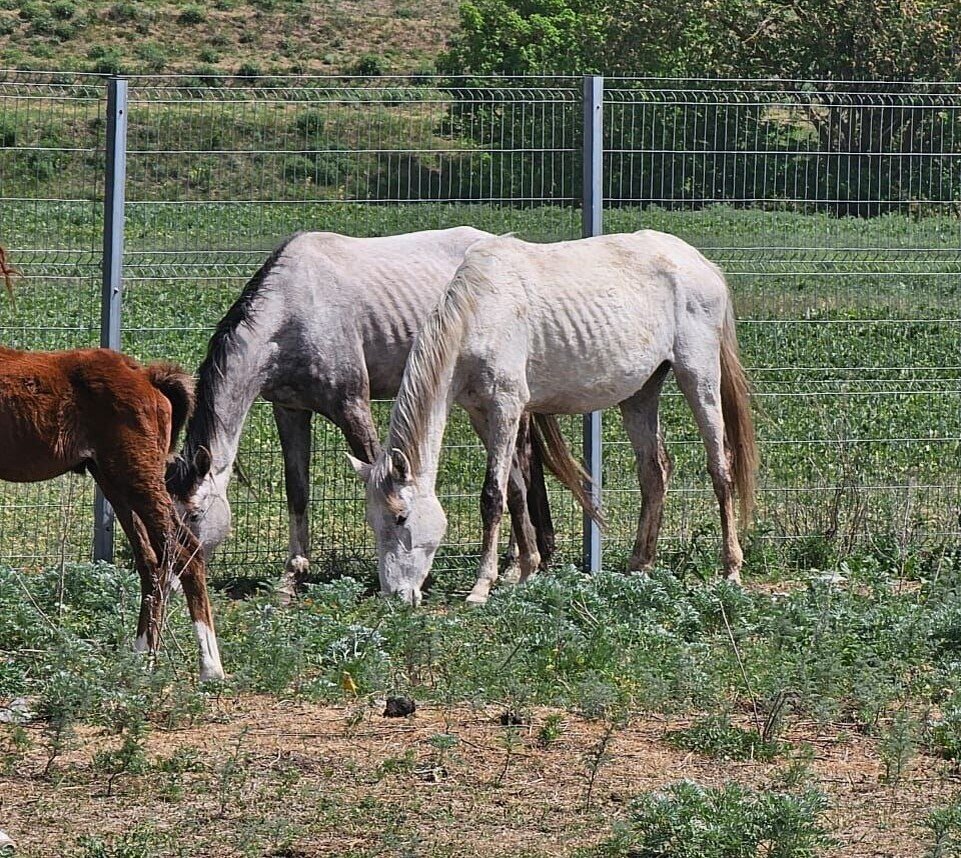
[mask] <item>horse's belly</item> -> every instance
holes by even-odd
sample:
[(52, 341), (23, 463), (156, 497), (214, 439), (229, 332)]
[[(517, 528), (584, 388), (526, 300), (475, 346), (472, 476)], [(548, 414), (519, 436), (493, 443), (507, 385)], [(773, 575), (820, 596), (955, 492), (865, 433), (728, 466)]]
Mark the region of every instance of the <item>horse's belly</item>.
[(627, 399), (641, 388), (660, 365), (672, 357), (668, 337), (649, 336), (628, 339), (614, 336), (605, 342), (588, 344), (578, 347), (547, 349), (529, 356), (527, 381), (530, 396), (529, 409), (545, 413), (581, 413), (609, 408)]
[(559, 414), (567, 413), (572, 414), (603, 410), (613, 406), (629, 398), (637, 392), (651, 376), (656, 366), (647, 371), (616, 378), (596, 379), (594, 386), (588, 387), (577, 383), (566, 385), (557, 384), (547, 385), (529, 385), (531, 395), (528, 405), (529, 410), (540, 413)]

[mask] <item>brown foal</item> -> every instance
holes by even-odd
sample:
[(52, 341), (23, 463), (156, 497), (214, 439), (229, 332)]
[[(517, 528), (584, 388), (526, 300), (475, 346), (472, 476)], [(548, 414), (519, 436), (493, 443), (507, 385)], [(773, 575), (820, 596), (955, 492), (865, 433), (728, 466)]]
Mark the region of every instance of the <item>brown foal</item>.
[[(208, 680), (224, 678), (206, 589), (204, 559), (196, 539), (178, 517), (164, 483), (164, 471), (178, 434), (194, 407), (193, 380), (179, 367), (170, 363), (138, 364), (134, 359), (108, 349), (84, 349), (56, 352), (29, 352), (0, 347), (0, 479), (17, 482), (45, 481), (69, 471), (90, 473), (112, 506), (130, 542), (141, 583), (141, 603), (135, 648), (155, 652), (159, 645), (166, 597), (178, 578), (182, 584), (200, 650), (200, 679)], [(7, 266), (0, 256), (0, 274), (6, 275)]]

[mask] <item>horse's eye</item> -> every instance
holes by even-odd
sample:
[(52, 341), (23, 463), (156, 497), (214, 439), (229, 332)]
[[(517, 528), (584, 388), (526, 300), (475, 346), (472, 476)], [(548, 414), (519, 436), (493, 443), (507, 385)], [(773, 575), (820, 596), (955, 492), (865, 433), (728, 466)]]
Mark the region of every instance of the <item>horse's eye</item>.
[(406, 515), (398, 515), (395, 520), (396, 526), (402, 526), (406, 523), (408, 516)]

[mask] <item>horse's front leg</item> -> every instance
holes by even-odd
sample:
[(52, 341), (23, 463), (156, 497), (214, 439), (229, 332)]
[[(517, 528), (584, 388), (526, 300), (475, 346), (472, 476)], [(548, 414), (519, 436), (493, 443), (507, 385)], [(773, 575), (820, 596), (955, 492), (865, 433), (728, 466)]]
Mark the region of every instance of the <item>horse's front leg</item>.
[(311, 411), (287, 408), (274, 404), (273, 412), (280, 440), (284, 463), (284, 474), (289, 526), (289, 540), (288, 557), (278, 591), (282, 602), (288, 602), (295, 596), (297, 589), (306, 579), (309, 569), (310, 546), (308, 509), (310, 493), (309, 466), (311, 451)]
[[(482, 550), (477, 580), (466, 600), (472, 604), (482, 604), (486, 602), (492, 587), (498, 576), (497, 566), (499, 533), (511, 472), (514, 451), (521, 411), (509, 412), (493, 408), (487, 415), (487, 420), (472, 420), (478, 429), (487, 428), (482, 438), (487, 448), (487, 468), (481, 498), (481, 515), (483, 526)], [(533, 533), (531, 528), (526, 547), (518, 534), (520, 553), (533, 542)]]
[(175, 569), (179, 573), (199, 652), (200, 667), (199, 676), (201, 681), (223, 680), (225, 676), (221, 661), (206, 584), (205, 565), (201, 546), (189, 528), (183, 524), (171, 505), (167, 513), (172, 533), (172, 549), (176, 555)]

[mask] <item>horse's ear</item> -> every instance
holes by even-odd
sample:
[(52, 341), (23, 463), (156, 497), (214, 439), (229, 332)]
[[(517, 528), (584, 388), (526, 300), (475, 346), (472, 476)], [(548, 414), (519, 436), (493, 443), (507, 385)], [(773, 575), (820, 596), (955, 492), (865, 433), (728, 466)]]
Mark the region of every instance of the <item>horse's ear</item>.
[(195, 478), (197, 483), (203, 480), (209, 472), (212, 465), (212, 457), (210, 452), (205, 446), (200, 446), (194, 454), (193, 463), (193, 467), (195, 474)]
[(412, 469), (408, 458), (399, 448), (392, 448), (390, 452), (391, 475), (395, 481), (404, 484), (411, 482), (412, 478)]
[(362, 461), (354, 457), (348, 453), (347, 457), (356, 474), (365, 484), (369, 482), (372, 466), (368, 463)]

